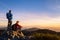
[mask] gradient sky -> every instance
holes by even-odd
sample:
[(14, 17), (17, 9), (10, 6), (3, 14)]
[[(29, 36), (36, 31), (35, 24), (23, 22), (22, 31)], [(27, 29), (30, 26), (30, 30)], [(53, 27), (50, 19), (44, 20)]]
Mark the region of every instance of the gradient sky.
[(0, 0), (0, 26), (5, 27), (3, 26), (7, 26), (7, 24), (6, 13), (11, 9), (12, 10), (13, 18), (13, 25), (18, 19), (20, 21), (19, 25), (20, 23), (23, 27), (24, 28), (36, 27), (41, 28), (50, 29), (56, 31), (60, 31), (60, 0)]

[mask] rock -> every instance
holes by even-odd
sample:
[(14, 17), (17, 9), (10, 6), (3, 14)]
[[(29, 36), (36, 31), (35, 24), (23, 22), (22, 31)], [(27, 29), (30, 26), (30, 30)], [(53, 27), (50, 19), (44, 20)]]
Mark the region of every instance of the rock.
[(16, 39), (21, 40), (19, 39), (23, 40), (24, 40), (24, 34), (20, 31), (19, 30), (15, 31), (11, 30), (12, 31), (4, 31), (2, 35), (2, 38), (0, 38), (2, 40), (3, 37), (4, 39), (5, 40), (18, 40)]

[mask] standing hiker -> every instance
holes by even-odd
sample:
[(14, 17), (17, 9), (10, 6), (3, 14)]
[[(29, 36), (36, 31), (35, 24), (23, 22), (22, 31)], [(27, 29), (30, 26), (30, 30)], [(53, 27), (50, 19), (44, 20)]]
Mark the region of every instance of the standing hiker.
[(8, 20), (8, 27), (12, 25), (12, 14), (10, 9), (9, 11), (6, 15), (6, 16)]
[(7, 30), (10, 31), (11, 30), (12, 20), (12, 16), (13, 16), (11, 12), (11, 11), (10, 9), (8, 13), (6, 13), (6, 17), (8, 20), (8, 25)]
[[(6, 13), (6, 17), (8, 20), (7, 32), (8, 37), (10, 37), (10, 36), (12, 32), (11, 32), (12, 20), (12, 16), (13, 16), (11, 12), (11, 11), (10, 9), (8, 13)], [(7, 39), (8, 39), (8, 38), (7, 37)]]

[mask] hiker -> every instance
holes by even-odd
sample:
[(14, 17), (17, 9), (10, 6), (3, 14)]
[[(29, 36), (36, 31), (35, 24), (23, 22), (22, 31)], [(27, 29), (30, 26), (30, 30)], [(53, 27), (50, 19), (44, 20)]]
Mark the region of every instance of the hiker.
[(12, 25), (12, 37), (14, 38), (16, 35), (19, 39), (19, 36), (22, 36), (21, 31), (22, 26), (18, 24), (19, 22), (18, 20), (16, 23)]
[(12, 16), (13, 16), (11, 12), (11, 11), (10, 9), (8, 13), (6, 13), (6, 16), (8, 20), (8, 27), (12, 25)]
[(17, 31), (17, 30), (21, 30), (22, 26), (18, 24), (19, 22), (18, 20), (16, 23), (12, 25), (12, 30)]

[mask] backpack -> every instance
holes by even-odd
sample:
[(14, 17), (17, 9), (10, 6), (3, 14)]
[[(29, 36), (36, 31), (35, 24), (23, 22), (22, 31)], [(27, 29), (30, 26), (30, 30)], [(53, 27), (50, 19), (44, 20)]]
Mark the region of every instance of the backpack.
[(17, 30), (16, 24), (12, 25), (12, 30), (15, 31)]

